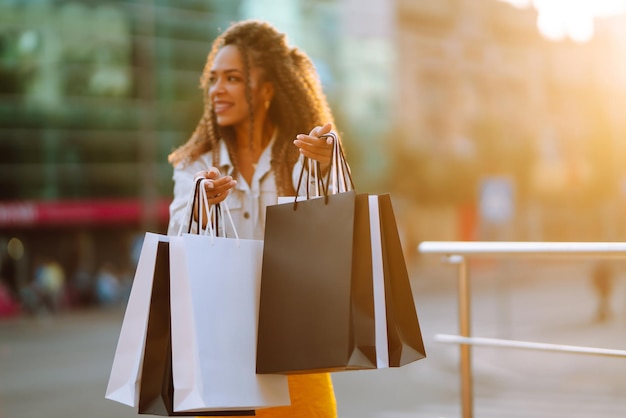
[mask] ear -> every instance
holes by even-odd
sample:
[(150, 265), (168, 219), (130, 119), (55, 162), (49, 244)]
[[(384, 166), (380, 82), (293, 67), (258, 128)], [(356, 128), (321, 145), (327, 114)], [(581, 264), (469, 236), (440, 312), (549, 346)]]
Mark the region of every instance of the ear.
[(264, 82), (262, 88), (263, 100), (270, 103), (273, 98), (274, 94), (274, 85), (273, 83), (268, 81), (269, 82)]

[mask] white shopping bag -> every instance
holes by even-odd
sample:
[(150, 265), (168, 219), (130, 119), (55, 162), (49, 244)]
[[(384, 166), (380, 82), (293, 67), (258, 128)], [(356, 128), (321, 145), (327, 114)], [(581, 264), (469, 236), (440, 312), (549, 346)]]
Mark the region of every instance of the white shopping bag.
[(146, 233), (134, 278), (115, 353), (105, 397), (123, 404), (134, 407), (138, 405), (141, 370), (145, 345), (151, 295), (156, 262), (157, 250), (159, 242), (167, 242), (169, 237), (153, 233)]
[(389, 360), (387, 330), (387, 319), (385, 293), (385, 283), (383, 263), (382, 240), (381, 235), (378, 199), (378, 195), (369, 195), (368, 197), (372, 259), (372, 269), (375, 321), (375, 330), (376, 352), (377, 368), (381, 369), (389, 367)]
[[(222, 210), (213, 211), (214, 207), (210, 207), (200, 179), (196, 202), (199, 207), (199, 228), (203, 226), (202, 217), (206, 213), (210, 219), (206, 224), (206, 230), (199, 235), (183, 234), (170, 238), (170, 278), (172, 357), (172, 369), (174, 392), (173, 410), (177, 412), (221, 410), (245, 410), (290, 405), (289, 389), (286, 375), (256, 375), (256, 352), (263, 240), (240, 240), (225, 202), (221, 204)], [(212, 226), (224, 211), (228, 216), (236, 238), (216, 237)]]
[(223, 410), (257, 409), (290, 404), (286, 375), (256, 375), (256, 343), (263, 241), (198, 235), (184, 234), (170, 239), (170, 263), (172, 338), (172, 365), (174, 385), (174, 411), (187, 411), (216, 409)]

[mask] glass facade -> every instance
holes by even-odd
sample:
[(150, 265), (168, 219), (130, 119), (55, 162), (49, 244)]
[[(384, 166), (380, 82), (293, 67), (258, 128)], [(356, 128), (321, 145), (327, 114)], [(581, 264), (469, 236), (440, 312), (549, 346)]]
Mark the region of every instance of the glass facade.
[(0, 200), (56, 200), (87, 198), (123, 198), (155, 195), (166, 197), (171, 193), (171, 170), (166, 161), (167, 154), (188, 136), (201, 112), (197, 80), (212, 40), (218, 29), (237, 17), (238, 2), (196, 1), (81, 2), (68, 1), (3, 2), (0, 9)]
[(74, 1), (44, 0), (30, 2), (1, 0), (0, 5), (0, 252), (4, 253), (10, 239), (18, 239), (25, 248), (18, 264), (19, 280), (26, 286), (32, 279), (39, 259), (50, 256), (61, 263), (70, 287), (79, 274), (94, 276), (103, 265), (113, 264), (120, 275), (132, 272), (137, 240), (145, 231), (164, 232), (168, 218), (167, 209), (172, 193), (171, 169), (166, 156), (189, 137), (202, 111), (199, 77), (212, 41), (221, 29), (238, 18), (241, 1), (195, 0)]

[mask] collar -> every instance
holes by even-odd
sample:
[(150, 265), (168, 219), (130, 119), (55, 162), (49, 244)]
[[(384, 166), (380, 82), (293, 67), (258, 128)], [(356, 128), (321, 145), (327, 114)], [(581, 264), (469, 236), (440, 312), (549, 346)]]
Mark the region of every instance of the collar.
[[(261, 176), (271, 169), (271, 150), (276, 140), (278, 129), (275, 127), (272, 137), (265, 148), (262, 152), (255, 168), (255, 174), (258, 170), (262, 170)], [(222, 175), (232, 175), (234, 168), (234, 166), (230, 157), (225, 140), (221, 140), (219, 143), (219, 155), (220, 167), (218, 167)]]

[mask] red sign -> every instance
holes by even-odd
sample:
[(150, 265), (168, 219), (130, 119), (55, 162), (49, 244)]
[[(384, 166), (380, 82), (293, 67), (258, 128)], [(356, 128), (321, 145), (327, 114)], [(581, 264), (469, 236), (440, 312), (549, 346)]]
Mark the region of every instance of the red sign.
[(155, 221), (166, 222), (169, 218), (169, 200), (163, 199), (158, 200), (155, 205), (146, 206), (142, 200), (136, 199), (129, 200), (88, 200), (66, 201), (35, 201), (13, 202), (0, 202), (0, 227), (13, 226), (41, 226), (91, 224), (123, 224), (138, 223), (147, 217), (154, 217)]

